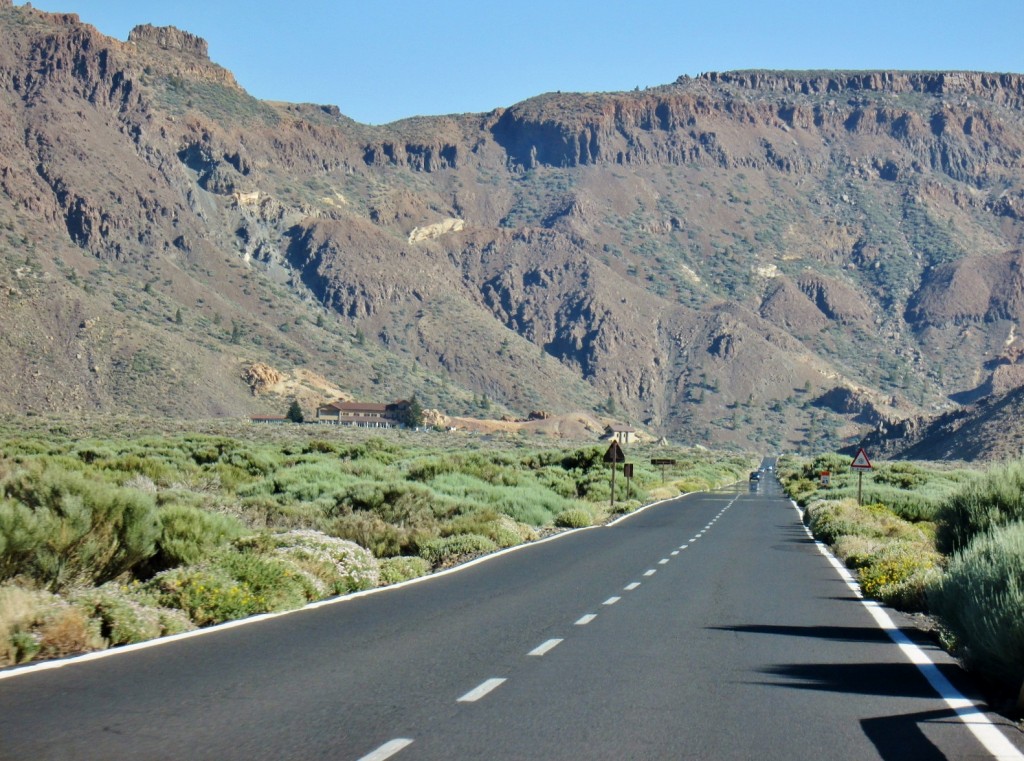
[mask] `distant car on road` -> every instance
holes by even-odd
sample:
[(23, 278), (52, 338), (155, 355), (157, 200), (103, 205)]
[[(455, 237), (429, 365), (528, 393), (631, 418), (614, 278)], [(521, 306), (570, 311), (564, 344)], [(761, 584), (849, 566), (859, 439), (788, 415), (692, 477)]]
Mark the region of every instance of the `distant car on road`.
[(751, 482), (760, 481), (762, 474), (760, 470), (755, 470), (750, 473), (749, 479)]

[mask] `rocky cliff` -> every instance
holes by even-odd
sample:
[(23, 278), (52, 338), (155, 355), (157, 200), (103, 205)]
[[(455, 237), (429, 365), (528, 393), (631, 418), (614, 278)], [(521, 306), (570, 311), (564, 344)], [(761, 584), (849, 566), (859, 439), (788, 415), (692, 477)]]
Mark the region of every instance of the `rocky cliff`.
[[(242, 380), (239, 365), (308, 366), (359, 397), (399, 397), (415, 389), (426, 405), (467, 414), (484, 398), (516, 412), (602, 407), (663, 434), (776, 449), (852, 441), (877, 422), (946, 409), (992, 380), (994, 356), (1017, 357), (1024, 199), (1023, 77), (965, 72), (724, 72), (627, 93), (547, 94), (491, 113), (407, 120), (379, 128), (357, 124), (329, 105), (263, 103), (252, 98), (209, 56), (204, 40), (177, 29), (139, 26), (125, 43), (106, 38), (74, 16), (50, 14), (0, 3), (0, 215), (5, 341), (0, 354), (11, 368), (0, 406), (41, 411), (136, 409), (179, 415), (240, 414), (256, 403)], [(1017, 376), (1002, 368), (998, 384)]]

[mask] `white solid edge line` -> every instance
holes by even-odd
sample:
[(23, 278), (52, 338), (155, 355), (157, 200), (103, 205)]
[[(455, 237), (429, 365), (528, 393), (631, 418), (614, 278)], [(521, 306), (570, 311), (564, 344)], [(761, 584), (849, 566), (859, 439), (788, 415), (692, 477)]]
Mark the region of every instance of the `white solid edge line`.
[(579, 626), (583, 626), (588, 624), (597, 618), (597, 614), (586, 614), (576, 621), (574, 625)]
[(457, 699), (457, 702), (476, 702), (488, 694), (507, 680), (504, 678), (492, 678), (487, 680), (477, 687)]
[(372, 752), (360, 758), (358, 761), (384, 761), (414, 742), (410, 739), (399, 738), (390, 741)]
[(604, 525), (607, 527), (613, 527), (649, 509), (661, 504), (690, 496), (700, 492), (691, 492), (678, 495), (674, 497), (668, 498), (650, 503), (620, 517)]
[[(818, 549), (836, 570), (850, 589), (854, 591), (876, 623), (922, 674), (939, 696), (990, 754), (999, 761), (1024, 761), (1024, 753), (1017, 749), (988, 717), (979, 704), (968, 699), (953, 686), (924, 651), (907, 637), (878, 602), (863, 598), (859, 585), (847, 568), (841, 563), (824, 543), (814, 539), (808, 527), (804, 526), (805, 531), (815, 543)], [(795, 502), (791, 500), (792, 505), (802, 516), (803, 512)]]
[(528, 653), (528, 656), (543, 656), (549, 652), (564, 640), (559, 638), (557, 639), (550, 639), (538, 646)]

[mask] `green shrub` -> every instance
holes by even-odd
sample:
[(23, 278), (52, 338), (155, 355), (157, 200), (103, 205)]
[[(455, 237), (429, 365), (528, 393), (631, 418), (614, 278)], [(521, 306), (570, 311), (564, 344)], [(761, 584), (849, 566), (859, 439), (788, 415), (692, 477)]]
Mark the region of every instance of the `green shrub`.
[(376, 514), (361, 512), (342, 516), (327, 524), (327, 533), (333, 536), (349, 540), (368, 550), (376, 557), (381, 558), (399, 555), (406, 551), (413, 551), (417, 545), (418, 534), (386, 522)]
[(385, 558), (380, 561), (380, 585), (387, 585), (395, 584), (428, 574), (431, 569), (430, 563), (421, 557), (405, 556)]
[(157, 571), (181, 565), (195, 565), (212, 556), (217, 550), (243, 534), (246, 530), (243, 524), (233, 517), (179, 504), (172, 504), (160, 508), (157, 513), (160, 525), (160, 534), (154, 555), (149, 562), (150, 567)]
[(559, 527), (568, 528), (583, 528), (593, 525), (593, 517), (590, 512), (581, 507), (565, 509), (555, 517), (555, 525)]
[(951, 558), (946, 573), (929, 588), (928, 598), (932, 612), (938, 615), (961, 643), (965, 660), (969, 666), (1017, 690), (1024, 679), (1024, 522), (1012, 522), (975, 536), (969, 545)]
[(160, 573), (147, 583), (146, 588), (155, 594), (160, 605), (181, 610), (198, 626), (205, 626), (241, 618), (269, 610), (266, 600), (256, 596), (223, 569), (199, 566), (195, 567), (181, 567)]
[(484, 536), (473, 534), (459, 534), (453, 536), (426, 541), (420, 548), (420, 556), (434, 566), (444, 565), (461, 556), (481, 554), (492, 552), (498, 549), (494, 541)]
[(125, 591), (118, 584), (107, 584), (96, 589), (79, 592), (69, 598), (71, 602), (91, 619), (99, 621), (100, 635), (109, 646), (125, 645), (191, 630), (193, 626), (182, 612), (145, 604)]
[(973, 538), (995, 527), (1024, 519), (1024, 464), (1018, 462), (992, 469), (944, 501), (939, 508), (936, 520), (938, 524), (937, 545), (941, 552), (951, 554), (967, 547)]
[(874, 556), (867, 558), (858, 575), (862, 591), (865, 595), (904, 610), (923, 611), (927, 609), (926, 598), (926, 586), (937, 570), (940, 556), (923, 544), (904, 541), (894, 541), (883, 544)]
[(328, 535), (317, 531), (298, 530), (271, 535), (264, 540), (274, 558), (287, 564), (306, 577), (313, 586), (313, 593), (308, 599), (315, 599), (328, 594), (341, 594), (375, 587), (379, 580), (379, 565), (375, 558), (364, 548), (344, 539)]
[(119, 488), (86, 477), (79, 473), (46, 467), (20, 473), (6, 480), (2, 487), (2, 495), (7, 498), (0, 506), (0, 543), (2, 559), (0, 569), (6, 577), (22, 572), (55, 590), (82, 583), (99, 584), (117, 577), (153, 553), (159, 530), (153, 496), (136, 490)]

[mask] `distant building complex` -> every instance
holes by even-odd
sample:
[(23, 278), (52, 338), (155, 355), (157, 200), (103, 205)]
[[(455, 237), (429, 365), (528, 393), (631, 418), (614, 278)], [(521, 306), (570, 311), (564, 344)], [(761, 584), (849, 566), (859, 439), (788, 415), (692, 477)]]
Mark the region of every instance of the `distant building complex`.
[(318, 407), (316, 417), (318, 423), (374, 428), (383, 428), (402, 427), (403, 417), (409, 406), (409, 402), (404, 400), (388, 404), (379, 404), (356, 402), (347, 402), (338, 400)]

